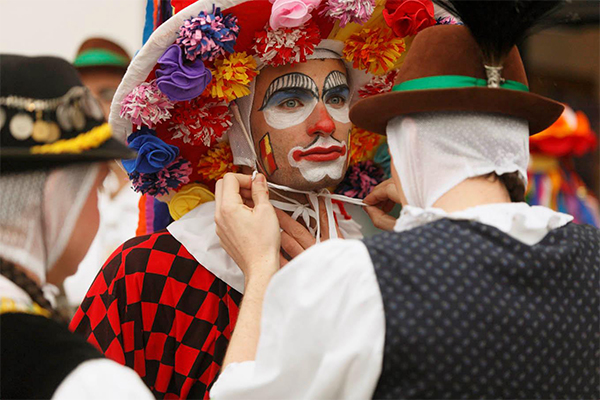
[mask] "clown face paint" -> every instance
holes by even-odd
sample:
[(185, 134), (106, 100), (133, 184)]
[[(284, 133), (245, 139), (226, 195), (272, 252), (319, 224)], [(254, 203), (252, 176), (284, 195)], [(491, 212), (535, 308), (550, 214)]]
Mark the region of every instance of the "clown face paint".
[(325, 106), (332, 118), (342, 123), (349, 123), (349, 88), (346, 76), (339, 71), (332, 71), (327, 77), (324, 83), (322, 99)]
[(269, 133), (266, 133), (260, 141), (259, 145), (261, 161), (264, 168), (268, 176), (272, 175), (277, 169), (277, 165), (274, 156)]
[(269, 86), (265, 95), (260, 111), (263, 111), (266, 122), (272, 127), (276, 129), (285, 129), (297, 125), (305, 120), (314, 110), (319, 101), (319, 95), (317, 87), (314, 81), (306, 75), (301, 73), (290, 73), (282, 76), (273, 81)]
[[(285, 129), (302, 123), (311, 115), (319, 101), (319, 92), (316, 84), (313, 79), (303, 73), (290, 73), (282, 76), (273, 81), (267, 90), (260, 111), (264, 112), (266, 122), (275, 129)], [(343, 123), (349, 123), (349, 89), (346, 76), (341, 71), (333, 71), (326, 77), (323, 88), (322, 100), (332, 118)]]
[(309, 182), (318, 182), (328, 177), (334, 180), (340, 179), (345, 171), (347, 155), (347, 148), (346, 143), (342, 142), (341, 143), (329, 136), (319, 136), (311, 145), (306, 148), (299, 146), (292, 148), (288, 154), (288, 160), (291, 166), (299, 169), (303, 177)]
[[(345, 66), (341, 61), (333, 59), (313, 60), (291, 66), (265, 67), (257, 77), (250, 119), (251, 129), (260, 169), (269, 176), (271, 182), (302, 190), (315, 190), (336, 185), (344, 177), (347, 161), (347, 146), (351, 124), (348, 117), (349, 90)], [(269, 143), (272, 151), (266, 151)]]

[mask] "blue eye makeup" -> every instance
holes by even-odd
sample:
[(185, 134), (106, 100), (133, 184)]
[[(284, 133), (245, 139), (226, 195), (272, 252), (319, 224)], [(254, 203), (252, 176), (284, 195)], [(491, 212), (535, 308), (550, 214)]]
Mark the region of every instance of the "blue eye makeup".
[(342, 85), (330, 89), (323, 93), (323, 100), (325, 103), (329, 103), (335, 98), (340, 98), (344, 103), (348, 101), (350, 91), (348, 85)]
[(280, 106), (285, 107), (286, 102), (289, 102), (295, 100), (303, 105), (310, 103), (315, 99), (314, 93), (304, 89), (282, 89), (272, 94), (267, 101), (260, 109), (261, 112), (268, 108), (276, 107)]
[(316, 84), (313, 79), (306, 75), (301, 73), (291, 73), (280, 76), (270, 84), (265, 93), (260, 110), (264, 109), (272, 104), (272, 99), (279, 93), (290, 93), (295, 91), (299, 95), (302, 93), (308, 93), (308, 95), (318, 99), (319, 97), (319, 92)]

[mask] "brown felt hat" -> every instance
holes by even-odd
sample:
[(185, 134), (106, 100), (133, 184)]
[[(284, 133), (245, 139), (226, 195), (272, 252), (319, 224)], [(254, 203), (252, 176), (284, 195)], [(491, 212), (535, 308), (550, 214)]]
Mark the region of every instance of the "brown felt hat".
[(480, 49), (467, 27), (458, 25), (438, 25), (423, 30), (415, 38), (404, 62), (400, 69), (393, 92), (373, 96), (357, 102), (350, 111), (350, 117), (353, 123), (363, 129), (385, 135), (387, 123), (392, 118), (406, 114), (441, 111), (462, 111), (504, 114), (528, 120), (531, 135), (544, 130), (559, 118), (564, 108), (562, 104), (553, 100), (528, 92), (528, 83), (523, 64), (517, 48), (513, 48), (503, 63), (502, 76), (506, 81), (500, 88), (488, 87), (485, 67)]

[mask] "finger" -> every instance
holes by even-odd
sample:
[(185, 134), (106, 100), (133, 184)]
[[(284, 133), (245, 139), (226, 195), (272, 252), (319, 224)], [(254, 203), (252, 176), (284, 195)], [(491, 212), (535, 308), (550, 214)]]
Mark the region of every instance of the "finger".
[(240, 188), (240, 193), (241, 197), (245, 200), (251, 200), (252, 198), (252, 193), (250, 189)]
[(240, 187), (247, 189), (251, 189), (252, 183), (252, 176), (250, 175), (241, 174), (237, 173), (226, 173), (224, 177), (225, 178), (229, 177), (229, 179), (234, 178), (236, 179)]
[(284, 231), (281, 234), (281, 246), (283, 250), (288, 255), (290, 259), (294, 258), (300, 254), (305, 250), (297, 241)]
[(401, 202), (398, 187), (393, 183), (392, 183), (386, 186), (386, 188), (387, 194), (389, 199), (395, 203), (398, 204), (402, 203)]
[(234, 204), (243, 204), (243, 201), (239, 191), (243, 188), (249, 189), (251, 184), (251, 177), (247, 175), (238, 174), (230, 173), (226, 173), (223, 179), (222, 189), (222, 204), (227, 203), (228, 206)]
[(251, 187), (252, 199), (255, 205), (269, 204), (269, 194), (265, 176), (262, 174), (257, 174), (254, 181), (252, 182)]
[[(329, 224), (329, 220), (327, 211), (324, 200), (319, 199), (319, 216), (321, 227), (321, 239), (324, 241), (330, 239)], [(339, 228), (338, 230), (338, 236), (339, 234)], [(337, 223), (336, 228), (337, 230)]]
[(216, 182), (215, 191), (215, 213), (217, 216), (220, 212), (220, 208), (222, 199), (222, 187), (223, 181), (224, 180), (220, 179)]
[(384, 212), (387, 214), (389, 214), (397, 204), (397, 203), (394, 202), (390, 200), (376, 206), (379, 208)]
[(288, 264), (289, 261), (280, 253), (279, 256), (280, 264), (280, 268), (281, 268)]
[(367, 195), (363, 201), (368, 205), (374, 205), (389, 199), (388, 187), (391, 186), (395, 189), (395, 185), (394, 185), (392, 180), (388, 179), (378, 185)]
[(296, 221), (283, 211), (278, 209), (275, 209), (280, 224), (280, 228), (282, 229), (292, 237), (305, 249), (315, 244), (316, 240), (308, 230), (308, 229), (298, 222)]
[(253, 209), (255, 206), (255, 205), (251, 198), (250, 199), (244, 198), (243, 199), (244, 205), (248, 207), (249, 208)]
[(394, 227), (396, 222), (395, 218), (385, 213), (381, 209), (371, 206), (367, 206), (369, 207), (365, 207), (365, 210), (371, 219), (375, 227), (384, 230), (388, 231), (392, 231)]

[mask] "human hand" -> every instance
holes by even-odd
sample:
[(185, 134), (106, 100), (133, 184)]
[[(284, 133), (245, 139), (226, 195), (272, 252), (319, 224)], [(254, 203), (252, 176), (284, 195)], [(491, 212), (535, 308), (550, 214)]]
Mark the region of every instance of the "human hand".
[(219, 237), (221, 245), (237, 264), (245, 275), (247, 281), (253, 276), (272, 276), (279, 268), (279, 257), (280, 241), (279, 224), (275, 210), (269, 201), (268, 187), (264, 175), (258, 174), (254, 181), (247, 175), (229, 173), (216, 183), (215, 195), (216, 209), (215, 214), (216, 232)]
[[(280, 262), (282, 267), (291, 260), (316, 243), (316, 239), (305, 226), (295, 220), (282, 210), (276, 209), (278, 219), (281, 230), (281, 255)], [(329, 240), (329, 224), (324, 201), (320, 198), (319, 203), (319, 216), (321, 227), (321, 241)], [(343, 237), (337, 225), (336, 226), (338, 237)]]
[(375, 187), (367, 197), (363, 200), (366, 205), (365, 210), (371, 219), (373, 223), (377, 228), (388, 231), (392, 231), (397, 219), (388, 214), (396, 204), (400, 204), (400, 198), (396, 187), (392, 179), (388, 179)]

